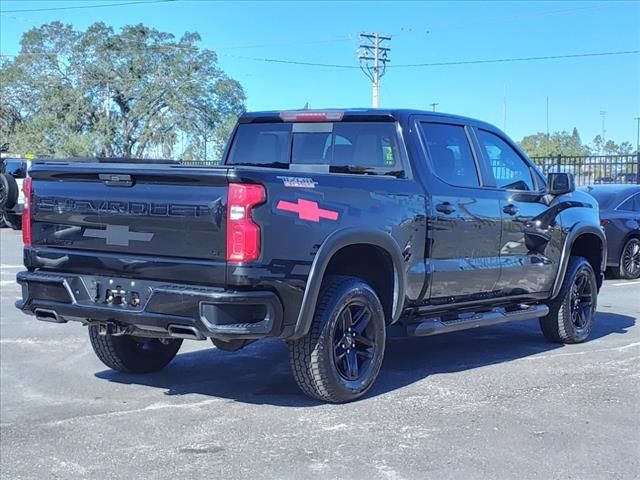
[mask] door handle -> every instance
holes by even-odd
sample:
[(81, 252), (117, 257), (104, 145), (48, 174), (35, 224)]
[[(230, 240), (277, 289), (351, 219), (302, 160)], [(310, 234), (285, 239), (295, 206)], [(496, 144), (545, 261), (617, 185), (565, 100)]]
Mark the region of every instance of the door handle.
[(448, 202), (444, 202), (444, 203), (437, 204), (435, 208), (436, 208), (437, 211), (448, 215), (456, 211), (456, 209), (452, 204)]
[(509, 215), (515, 215), (517, 214), (519, 210), (516, 206), (512, 204), (505, 205), (502, 210), (504, 211), (503, 212)]

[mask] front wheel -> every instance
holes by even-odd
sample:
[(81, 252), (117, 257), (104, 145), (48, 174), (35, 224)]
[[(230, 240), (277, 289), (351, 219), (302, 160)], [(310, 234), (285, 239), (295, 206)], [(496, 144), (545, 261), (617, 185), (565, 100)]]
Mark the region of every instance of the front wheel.
[(640, 239), (636, 238), (630, 238), (625, 244), (622, 250), (617, 276), (621, 278), (630, 279), (635, 279), (640, 278)]
[(561, 289), (557, 297), (548, 304), (549, 310), (548, 315), (540, 319), (540, 327), (547, 340), (558, 343), (580, 343), (587, 339), (591, 331), (596, 310), (598, 288), (595, 274), (591, 265), (584, 257), (572, 256), (569, 261)]
[(386, 338), (386, 327), (383, 308), (375, 291), (365, 282), (355, 277), (339, 276), (331, 276), (324, 281), (310, 330), (303, 338), (289, 342), (289, 358), (294, 377), (301, 390), (309, 396), (326, 402), (339, 403), (355, 400), (365, 394), (377, 377), (383, 360)]
[(114, 370), (127, 373), (148, 373), (158, 371), (170, 363), (176, 355), (182, 343), (182, 339), (171, 339), (164, 341), (157, 339), (131, 336), (127, 335), (120, 336), (106, 335), (100, 335), (98, 327), (89, 325), (89, 335), (91, 344), (96, 355), (106, 366)]

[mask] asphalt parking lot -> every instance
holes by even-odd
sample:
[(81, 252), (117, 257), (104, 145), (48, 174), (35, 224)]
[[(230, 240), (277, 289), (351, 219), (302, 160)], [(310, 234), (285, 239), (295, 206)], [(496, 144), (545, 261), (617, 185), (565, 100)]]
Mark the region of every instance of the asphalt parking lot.
[(13, 278), (21, 268), (20, 234), (3, 228), (0, 233), (1, 250), (0, 393), (0, 447), (1, 479), (103, 478), (324, 479), (601, 479), (636, 479), (640, 477), (640, 283), (608, 279), (599, 298), (599, 312), (590, 342), (563, 347), (545, 342), (535, 320), (422, 339), (391, 339), (379, 380), (365, 399), (348, 405), (323, 405), (309, 400), (299, 392), (289, 372), (286, 348), (281, 342), (257, 343), (237, 353), (225, 353), (204, 342), (186, 342), (173, 364), (158, 374), (135, 376), (108, 371), (93, 355), (85, 328), (79, 324), (56, 325), (40, 322), (17, 311), (13, 304), (20, 291)]

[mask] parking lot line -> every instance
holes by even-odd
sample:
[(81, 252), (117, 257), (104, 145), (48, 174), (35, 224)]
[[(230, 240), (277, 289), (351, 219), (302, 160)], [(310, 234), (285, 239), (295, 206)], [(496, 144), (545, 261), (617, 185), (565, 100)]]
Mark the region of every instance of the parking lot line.
[(631, 282), (626, 282), (616, 283), (610, 284), (613, 286), (621, 286), (636, 285), (640, 285), (640, 281), (629, 281)]
[(20, 269), (24, 268), (24, 265), (6, 265), (2, 264), (0, 267), (2, 269)]

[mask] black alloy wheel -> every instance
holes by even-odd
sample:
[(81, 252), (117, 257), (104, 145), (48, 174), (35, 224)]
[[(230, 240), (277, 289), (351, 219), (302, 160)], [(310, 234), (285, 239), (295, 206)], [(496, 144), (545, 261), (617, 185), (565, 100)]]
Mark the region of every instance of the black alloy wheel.
[(358, 301), (354, 301), (344, 306), (335, 325), (333, 337), (334, 341), (334, 360), (336, 368), (341, 377), (348, 381), (357, 381), (363, 377), (367, 376), (376, 352), (377, 344), (377, 336), (375, 327), (371, 321), (373, 313), (369, 307)]
[(577, 335), (581, 336), (590, 324), (594, 313), (594, 303), (593, 299), (596, 287), (592, 282), (592, 276), (589, 271), (583, 269), (578, 272), (574, 279), (571, 291), (571, 318)]

